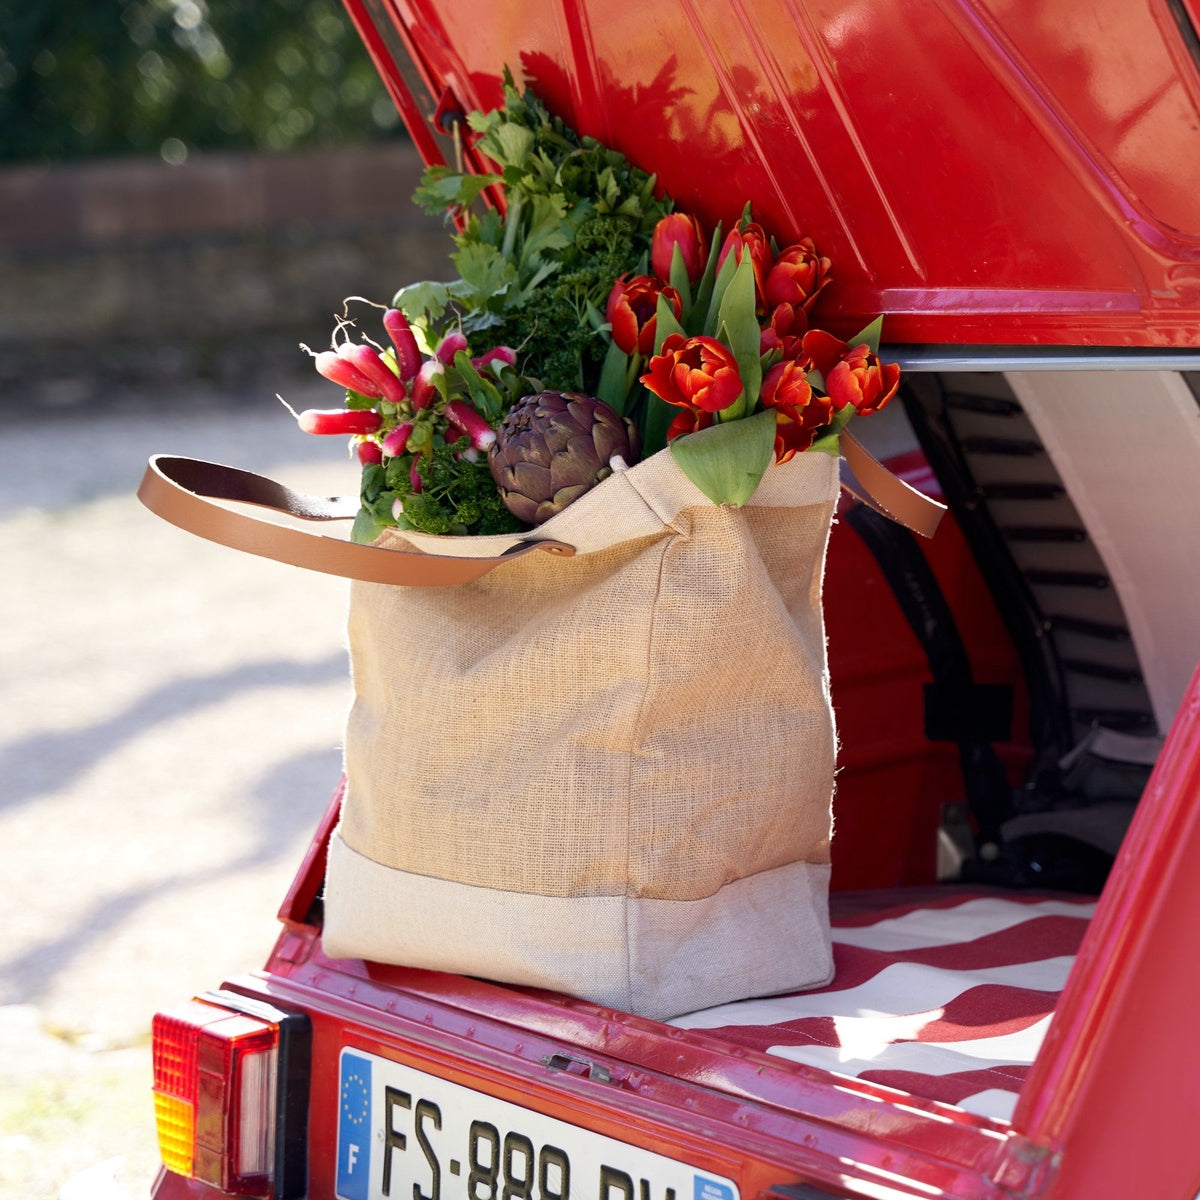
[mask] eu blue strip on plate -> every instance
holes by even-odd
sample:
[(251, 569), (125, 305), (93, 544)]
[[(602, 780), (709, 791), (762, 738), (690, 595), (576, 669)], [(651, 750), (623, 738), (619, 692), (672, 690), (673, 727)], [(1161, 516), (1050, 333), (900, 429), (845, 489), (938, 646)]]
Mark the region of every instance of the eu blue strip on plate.
[(344, 1050), (341, 1057), (338, 1133), (338, 1155), (336, 1195), (344, 1200), (368, 1200), (370, 1176), (371, 1128), (371, 1061)]

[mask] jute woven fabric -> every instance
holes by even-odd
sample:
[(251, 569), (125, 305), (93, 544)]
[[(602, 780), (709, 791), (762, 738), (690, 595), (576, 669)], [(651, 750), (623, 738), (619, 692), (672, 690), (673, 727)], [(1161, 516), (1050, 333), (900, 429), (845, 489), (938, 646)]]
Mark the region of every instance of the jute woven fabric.
[[(832, 972), (826, 904), (835, 746), (820, 598), (825, 549), (838, 486), (836, 459), (814, 452), (770, 468), (750, 504), (740, 509), (712, 506), (664, 453), (606, 480), (538, 531), (577, 547), (575, 558), (529, 555), (462, 587), (427, 589), (353, 584), (349, 629), (355, 696), (346, 736), (347, 795), (330, 855), (325, 934), (326, 951), (552, 988), (659, 1018), (737, 998), (823, 984)], [(384, 539), (442, 553), (497, 553), (503, 538), (432, 539), (394, 533)]]

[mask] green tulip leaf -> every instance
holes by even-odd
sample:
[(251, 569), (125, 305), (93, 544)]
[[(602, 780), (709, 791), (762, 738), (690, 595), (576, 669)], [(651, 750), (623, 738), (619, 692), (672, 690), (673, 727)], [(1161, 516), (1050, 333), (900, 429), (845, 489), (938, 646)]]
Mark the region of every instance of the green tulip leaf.
[(748, 418), (723, 423), (673, 440), (669, 447), (677, 464), (687, 477), (715, 504), (742, 506), (752, 497), (773, 457), (775, 437), (775, 414), (773, 410), (765, 410)]
[(738, 265), (733, 254), (729, 254), (722, 263), (715, 277), (704, 321), (699, 332), (713, 337), (718, 327), (720, 309), (724, 299), (725, 293), (733, 281)]
[(878, 355), (882, 333), (883, 316), (879, 316), (856, 335), (848, 340), (851, 346), (862, 344), (866, 344), (872, 353)]
[(610, 341), (602, 366), (597, 388), (597, 396), (606, 402), (620, 415), (626, 415), (629, 394), (627, 379), (630, 356), (623, 352), (615, 343)]
[(682, 308), (685, 315), (690, 311), (692, 302), (690, 282), (681, 247), (676, 243), (673, 248), (669, 272), (669, 283), (680, 295), (682, 302)]
[(753, 263), (748, 252), (737, 267), (722, 299), (718, 314), (718, 338), (734, 353), (744, 389), (741, 398), (720, 416), (721, 421), (731, 421), (743, 418), (757, 404), (762, 378), (760, 347), (761, 333), (755, 309), (756, 297)]
[(692, 305), (685, 322), (688, 334), (694, 336), (704, 332), (704, 323), (707, 319), (715, 282), (716, 270), (716, 263), (722, 243), (722, 228), (719, 222), (714, 231), (704, 271), (696, 286), (692, 301)]
[(685, 335), (685, 331), (677, 319), (670, 303), (665, 296), (660, 294), (657, 299), (656, 312), (655, 343), (655, 353), (661, 353), (661, 348), (666, 338), (674, 333)]
[(666, 435), (670, 425), (681, 410), (668, 404), (655, 394), (641, 388), (645, 404), (643, 419), (641, 423), (643, 432), (642, 457), (647, 458), (663, 449), (667, 445)]
[(828, 454), (835, 457), (840, 456), (839, 435), (854, 415), (855, 411), (853, 405), (847, 404), (840, 409), (835, 411), (833, 418), (809, 448), (810, 450)]

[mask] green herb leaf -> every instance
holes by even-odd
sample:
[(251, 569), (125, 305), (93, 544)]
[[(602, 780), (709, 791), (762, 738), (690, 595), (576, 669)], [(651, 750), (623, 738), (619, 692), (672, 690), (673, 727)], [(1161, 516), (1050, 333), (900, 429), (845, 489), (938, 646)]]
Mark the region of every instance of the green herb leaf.
[(469, 337), (485, 330), (494, 328), (504, 323), (504, 318), (499, 314), (483, 310), (478, 310), (464, 314), (460, 321), (462, 332)]
[(364, 507), (359, 509), (354, 519), (351, 530), (350, 539), (353, 543), (368, 545), (372, 544), (386, 526), (379, 522), (370, 510)]
[(714, 503), (742, 506), (752, 497), (773, 457), (775, 436), (775, 412), (766, 410), (747, 418), (723, 423), (673, 440), (669, 447), (676, 462), (687, 477)]
[(524, 307), (532, 300), (543, 282), (556, 272), (561, 271), (561, 262), (547, 261), (541, 264), (533, 275), (521, 289), (513, 295), (511, 306)]
[(566, 200), (560, 195), (533, 197), (526, 216), (527, 224), (521, 248), (522, 257), (528, 260), (536, 260), (548, 251), (562, 249), (572, 241), (571, 228), (566, 222)]
[(470, 243), (463, 246), (452, 256), (452, 260), (460, 275), (461, 285), (452, 287), (452, 294), (468, 303), (472, 307), (485, 308), (496, 297), (500, 296), (519, 281), (516, 267), (504, 258), (494, 246), (477, 243)]
[(446, 166), (434, 165), (425, 171), (413, 197), (414, 201), (426, 212), (432, 215), (440, 215), (454, 208), (470, 208), (482, 192), (499, 181), (501, 176), (493, 174), (470, 175), (455, 172)]
[(425, 281), (408, 285), (397, 292), (392, 301), (393, 307), (400, 309), (411, 322), (427, 314), (435, 319), (445, 311), (451, 299), (450, 284), (432, 281)]
[(536, 143), (536, 137), (533, 131), (521, 125), (497, 122), (493, 128), (486, 133), (479, 143), (479, 148), (489, 157), (506, 169), (515, 168), (522, 174)]

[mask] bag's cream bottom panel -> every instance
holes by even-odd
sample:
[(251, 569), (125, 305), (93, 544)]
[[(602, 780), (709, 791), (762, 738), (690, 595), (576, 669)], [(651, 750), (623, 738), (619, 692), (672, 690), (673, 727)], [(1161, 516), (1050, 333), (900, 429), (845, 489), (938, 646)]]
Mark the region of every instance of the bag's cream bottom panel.
[(727, 1004), (671, 1020), (674, 1026), (706, 1030), (730, 1042), (958, 1106), (988, 1117), (1010, 1120), (1022, 1082), (1037, 1053), (1096, 903), (1089, 898), (955, 893), (933, 902), (890, 907), (867, 915), (837, 915), (833, 919), (834, 982), (821, 990)]
[(819, 986), (833, 978), (827, 909), (829, 865), (794, 863), (731, 882), (712, 896), (690, 902), (613, 896), (560, 898), (482, 888), (390, 869), (359, 854), (334, 832), (329, 849), (323, 942), (327, 954), (445, 971), (558, 991), (659, 1020), (694, 1009), (697, 996), (719, 1001)]

